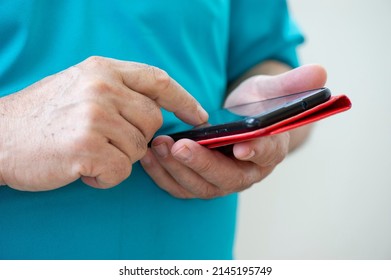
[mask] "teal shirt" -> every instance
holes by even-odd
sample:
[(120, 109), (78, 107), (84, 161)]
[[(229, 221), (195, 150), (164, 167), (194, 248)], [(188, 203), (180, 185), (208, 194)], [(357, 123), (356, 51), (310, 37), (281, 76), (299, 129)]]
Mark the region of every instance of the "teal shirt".
[[(213, 0), (209, 1), (157, 0), (134, 1), (120, 0), (82, 1), (78, 0), (38, 1), (4, 0), (0, 2), (0, 97), (13, 93), (45, 77), (78, 63), (92, 55), (97, 55), (150, 64), (164, 69), (185, 88), (209, 111), (216, 110), (223, 103), (227, 84), (253, 65), (268, 59), (276, 59), (293, 66), (297, 66), (296, 47), (303, 39), (288, 13), (285, 1), (271, 0)], [(100, 190), (89, 187), (78, 181), (57, 190), (36, 193), (17, 191), (6, 186), (0, 187), (0, 259), (233, 259), (237, 203), (237, 194), (210, 200), (193, 199), (189, 200), (176, 199), (155, 185), (137, 162), (130, 177), (112, 189)], [(184, 125), (171, 114), (164, 112), (164, 124), (160, 133), (174, 132)]]

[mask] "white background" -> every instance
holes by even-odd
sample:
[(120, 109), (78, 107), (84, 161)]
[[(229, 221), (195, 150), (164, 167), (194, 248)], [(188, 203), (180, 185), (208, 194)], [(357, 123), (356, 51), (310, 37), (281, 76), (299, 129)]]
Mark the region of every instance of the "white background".
[(352, 100), (353, 108), (349, 111), (322, 121), (317, 124), (309, 141), (298, 151), (289, 156), (267, 179), (244, 192), (240, 198), (238, 233), (236, 248), (236, 258), (241, 259), (391, 259), (391, 91), (389, 86), (391, 79), (391, 0), (358, 1), (350, 0), (339, 1), (335, 0), (290, 0), (290, 9), (307, 37), (306, 43), (299, 49), (302, 63), (318, 63), (324, 65), (328, 72), (328, 86), (334, 94), (346, 93)]

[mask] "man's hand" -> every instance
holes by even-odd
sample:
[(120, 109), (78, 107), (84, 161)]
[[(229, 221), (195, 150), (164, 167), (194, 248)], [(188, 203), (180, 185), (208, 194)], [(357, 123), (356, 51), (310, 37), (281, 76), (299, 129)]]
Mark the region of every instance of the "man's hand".
[[(181, 139), (175, 143), (169, 136), (161, 136), (152, 141), (152, 147), (141, 161), (144, 168), (154, 181), (163, 189), (178, 198), (213, 198), (241, 191), (260, 181), (270, 174), (273, 170), (285, 157), (292, 146), (293, 133), (288, 132), (280, 134), (256, 139), (234, 145), (233, 149), (234, 157), (228, 157), (217, 151), (208, 149), (189, 139)], [(322, 67), (315, 65), (309, 65), (275, 76), (266, 76), (260, 75), (249, 78), (240, 84), (230, 95), (226, 101), (226, 107), (262, 99), (279, 96), (321, 87), (326, 83), (326, 73)]]
[(147, 65), (99, 57), (92, 57), (79, 64), (55, 75), (46, 78), (19, 92), (0, 99), (0, 184), (6, 184), (15, 189), (34, 191), (54, 189), (70, 183), (80, 178), (87, 184), (99, 188), (108, 188), (116, 185), (128, 177), (132, 169), (132, 164), (144, 156), (147, 150), (147, 144), (162, 123), (161, 107), (173, 112), (182, 120), (193, 125), (197, 125), (207, 121), (207, 114), (190, 94), (188, 93), (163, 70)]

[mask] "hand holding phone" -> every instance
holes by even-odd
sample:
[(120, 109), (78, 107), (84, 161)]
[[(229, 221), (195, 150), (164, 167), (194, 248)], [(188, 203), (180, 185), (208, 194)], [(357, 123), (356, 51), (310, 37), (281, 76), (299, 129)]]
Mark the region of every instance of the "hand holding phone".
[[(280, 133), (303, 125), (311, 123), (330, 116), (347, 110), (351, 108), (351, 103), (349, 99), (346, 95), (331, 96), (331, 91), (327, 88), (320, 88), (302, 92), (296, 93), (256, 102), (248, 103), (218, 110), (210, 113), (209, 122), (191, 129), (167, 135), (175, 141), (186, 138), (196, 141), (200, 144), (210, 148), (215, 148), (229, 145), (259, 137)], [(230, 153), (230, 148), (223, 148), (224, 153)]]
[(176, 141), (183, 138), (191, 139), (197, 141), (234, 135), (257, 130), (274, 124), (285, 119), (292, 117), (323, 103), (330, 99), (331, 94), (329, 88), (321, 88), (288, 95), (260, 101), (251, 103), (238, 105), (233, 107), (227, 108), (211, 113), (210, 112), (209, 123), (192, 129), (168, 135)]
[[(176, 142), (170, 137), (164, 136), (158, 137), (152, 142), (151, 147), (141, 162), (144, 169), (161, 188), (176, 197), (187, 198), (210, 198), (225, 195), (243, 190), (266, 177), (281, 160), (284, 155), (287, 143), (286, 134), (280, 134), (273, 137), (266, 137), (262, 139), (252, 139), (261, 136), (277, 133), (346, 110), (351, 106), (347, 96), (332, 96), (329, 100), (294, 116), (286, 118), (266, 127), (250, 131), (223, 136), (219, 132), (216, 138), (207, 135), (206, 139), (194, 141), (185, 139)], [(255, 100), (261, 91), (265, 93), (261, 96), (273, 96), (273, 90), (281, 92), (292, 92), (292, 88), (301, 89), (309, 89), (313, 86), (324, 86), (325, 76), (319, 67), (309, 66), (304, 66), (272, 79), (266, 77), (262, 83), (265, 87), (257, 86), (253, 88), (255, 92), (251, 92), (252, 87), (242, 87), (234, 92), (235, 105), (238, 100)], [(242, 121), (247, 117), (246, 110), (241, 116), (236, 105), (232, 111), (222, 110), (228, 114), (222, 114), (215, 112), (209, 112), (211, 125), (224, 125), (228, 123)], [(226, 156), (211, 149), (218, 147), (226, 148), (242, 141), (246, 142), (235, 146), (235, 155)], [(275, 83), (280, 85), (283, 80), (287, 86), (282, 90)], [(189, 129), (192, 131), (203, 128)], [(217, 122), (213, 121), (217, 115)], [(180, 133), (188, 133), (186, 130)]]

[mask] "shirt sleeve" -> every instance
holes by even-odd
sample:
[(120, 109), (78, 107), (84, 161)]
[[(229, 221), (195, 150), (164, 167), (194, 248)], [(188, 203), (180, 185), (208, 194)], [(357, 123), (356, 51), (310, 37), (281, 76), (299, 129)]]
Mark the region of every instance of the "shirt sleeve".
[(232, 0), (230, 20), (230, 33), (228, 59), (228, 80), (231, 82), (248, 69), (263, 61), (272, 59), (280, 61), (296, 68), (299, 65), (296, 47), (304, 41), (304, 38), (295, 22), (291, 17), (289, 13), (287, 4), (285, 0)]

